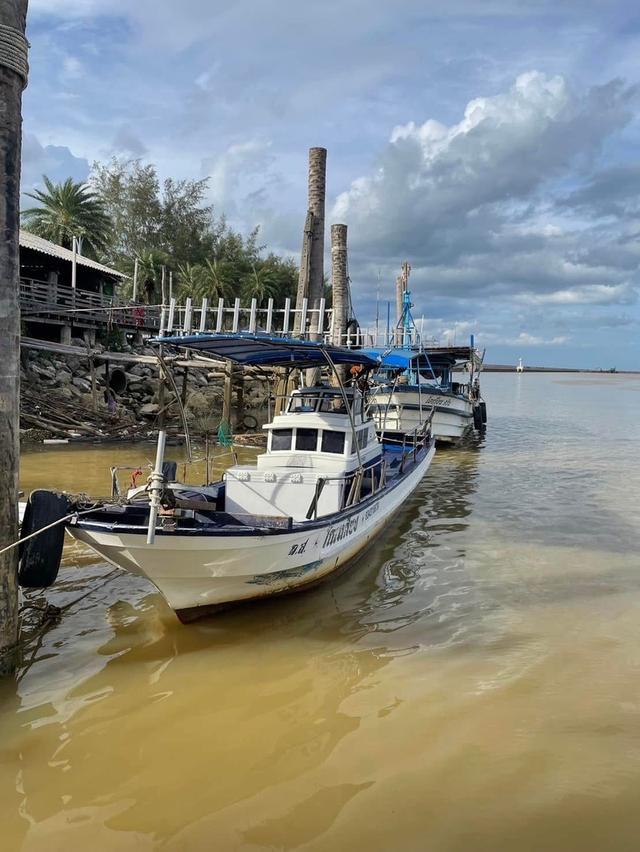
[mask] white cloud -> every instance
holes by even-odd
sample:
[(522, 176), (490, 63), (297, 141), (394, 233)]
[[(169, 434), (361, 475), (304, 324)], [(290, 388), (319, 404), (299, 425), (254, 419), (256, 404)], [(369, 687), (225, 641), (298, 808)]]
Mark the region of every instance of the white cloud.
[(60, 181), (70, 177), (76, 180), (85, 181), (89, 173), (89, 164), (87, 159), (75, 156), (67, 146), (42, 145), (38, 138), (32, 134), (24, 134), (22, 150), (22, 168), (21, 189), (23, 193), (32, 191), (36, 186), (42, 185), (42, 175), (46, 175), (54, 181)]
[(67, 81), (72, 81), (81, 77), (84, 69), (81, 62), (75, 57), (67, 54), (63, 59), (62, 68), (62, 72), (63, 78)]
[(356, 179), (348, 190), (339, 195), (333, 208), (332, 217), (356, 226), (360, 243), (375, 244), (382, 238), (415, 251), (428, 233), (454, 223), (461, 233), (471, 227), (476, 232), (483, 223), (472, 223), (473, 217), (486, 215), (484, 231), (496, 218), (495, 205), (513, 205), (528, 201), (539, 188), (569, 168), (579, 155), (592, 154), (611, 131), (625, 124), (628, 119), (626, 94), (619, 83), (593, 90), (580, 98), (571, 93), (563, 78), (534, 71), (520, 75), (508, 92), (469, 101), (460, 122), (447, 127), (430, 119), (419, 126), (414, 121), (395, 128), (372, 174)]
[(205, 160), (203, 166), (209, 180), (209, 189), (214, 205), (231, 214), (239, 200), (238, 195), (250, 192), (249, 186), (257, 176), (260, 185), (271, 162), (269, 154), (270, 145), (268, 141), (252, 139), (230, 145), (222, 154)]
[(595, 284), (579, 286), (569, 289), (558, 290), (550, 293), (528, 294), (519, 297), (520, 301), (528, 304), (539, 305), (547, 304), (558, 305), (596, 305), (627, 304), (637, 301), (637, 291), (628, 281), (617, 285)]

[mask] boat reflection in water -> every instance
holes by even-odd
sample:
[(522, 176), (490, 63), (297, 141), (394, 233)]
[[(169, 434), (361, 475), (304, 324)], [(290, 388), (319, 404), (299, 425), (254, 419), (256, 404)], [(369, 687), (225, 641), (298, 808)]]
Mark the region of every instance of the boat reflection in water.
[(60, 624), (33, 642), (15, 695), (10, 696), (8, 683), (2, 686), (5, 719), (3, 805), (12, 816), (14, 848), (38, 848), (51, 835), (96, 848), (112, 848), (117, 841), (145, 849), (161, 843), (201, 842), (214, 830), (222, 841), (288, 846), (294, 832), (300, 843), (322, 835), (352, 801), (374, 784), (370, 777), (299, 786), (309, 772), (322, 776), (339, 756), (340, 745), (357, 733), (365, 721), (359, 709), (383, 668), (424, 641), (441, 645), (455, 638), (455, 622), (447, 626), (447, 599), (463, 549), (449, 555), (449, 579), (437, 578), (431, 560), (438, 560), (439, 534), (426, 531), (434, 515), (447, 515), (440, 523), (452, 527), (465, 523), (474, 482), (475, 452), (442, 455), (429, 486), (426, 481), (409, 500), (398, 522), (360, 559), (358, 570), (331, 581), (306, 595), (254, 604), (183, 629), (162, 599), (145, 581), (97, 562), (77, 543), (68, 548), (58, 584), (46, 593), (51, 602), (62, 606), (93, 591), (66, 611)]

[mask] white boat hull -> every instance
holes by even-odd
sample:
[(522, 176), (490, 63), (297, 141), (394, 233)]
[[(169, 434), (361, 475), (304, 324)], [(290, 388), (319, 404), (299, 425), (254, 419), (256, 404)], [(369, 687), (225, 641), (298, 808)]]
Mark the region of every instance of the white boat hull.
[[(411, 390), (376, 393), (375, 400), (378, 407), (378, 413), (375, 417), (377, 431), (410, 433), (421, 426), (432, 406), (436, 408), (432, 422), (432, 433), (437, 441), (448, 442), (457, 442), (470, 433), (473, 428), (473, 405), (470, 400), (459, 395), (449, 394), (436, 394)], [(384, 409), (389, 400), (389, 408), (385, 415)]]
[(185, 535), (158, 532), (154, 545), (147, 545), (145, 534), (122, 532), (106, 528), (102, 532), (93, 523), (89, 529), (80, 525), (68, 527), (71, 535), (90, 546), (108, 561), (125, 570), (150, 580), (178, 614), (203, 607), (207, 608), (290, 592), (322, 580), (354, 558), (387, 524), (426, 473), (435, 452), (433, 445), (415, 467), (397, 482), (353, 508), (317, 521), (295, 527), (290, 531), (265, 531), (264, 535), (205, 534)]

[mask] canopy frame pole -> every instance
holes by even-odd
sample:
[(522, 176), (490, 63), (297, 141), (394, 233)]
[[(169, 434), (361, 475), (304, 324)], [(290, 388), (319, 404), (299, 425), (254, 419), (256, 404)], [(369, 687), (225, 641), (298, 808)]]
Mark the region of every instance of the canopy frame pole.
[(324, 346), (320, 347), (325, 358), (331, 369), (341, 393), (348, 415), (351, 427), (354, 444), (358, 460), (359, 469), (363, 469), (363, 465), (359, 447), (353, 414), (347, 398), (343, 383), (335, 364)]
[[(161, 419), (157, 442), (156, 456), (154, 468), (149, 478), (148, 488), (149, 492), (149, 517), (147, 533), (147, 544), (152, 546), (155, 542), (156, 524), (165, 483), (162, 471), (167, 434), (164, 427), (163, 398), (164, 380), (162, 355), (163, 351), (162, 342), (158, 347), (159, 389), (160, 415)], [(166, 321), (164, 298), (161, 313), (159, 338), (165, 337)]]

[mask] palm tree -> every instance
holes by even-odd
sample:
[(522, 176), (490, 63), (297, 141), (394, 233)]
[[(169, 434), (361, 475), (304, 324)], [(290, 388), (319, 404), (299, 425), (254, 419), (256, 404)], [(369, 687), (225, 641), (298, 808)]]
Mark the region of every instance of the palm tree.
[(262, 264), (258, 267), (253, 263), (250, 274), (245, 278), (243, 284), (243, 290), (245, 295), (249, 298), (256, 299), (259, 307), (262, 307), (269, 298), (277, 297), (279, 290), (278, 282), (273, 269), (267, 264)]
[(148, 304), (155, 304), (160, 294), (160, 289), (162, 277), (162, 267), (167, 265), (168, 257), (165, 253), (156, 251), (142, 251), (136, 255), (138, 262), (138, 279), (140, 286), (140, 294), (144, 296)]
[(72, 248), (72, 241), (75, 236), (86, 253), (96, 255), (107, 250), (111, 238), (112, 224), (99, 197), (84, 183), (74, 181), (70, 178), (61, 183), (55, 184), (45, 175), (43, 179), (45, 190), (36, 190), (26, 195), (39, 203), (39, 206), (22, 211), (26, 227), (36, 234), (68, 248)]
[(205, 288), (204, 271), (201, 265), (187, 262), (183, 264), (179, 264), (177, 270), (178, 275), (179, 291), (181, 296), (197, 298), (207, 294), (203, 292)]
[(203, 278), (206, 283), (207, 288), (207, 292), (203, 294), (211, 298), (228, 298), (231, 294), (232, 285), (230, 279), (230, 272), (229, 265), (215, 259), (212, 261), (207, 258), (202, 266), (203, 274)]
[(0, 102), (2, 106), (2, 120), (0, 132), (0, 297), (2, 324), (0, 339), (0, 400), (0, 481), (2, 485), (0, 492), (0, 675), (8, 674), (14, 669), (16, 658), (15, 649), (18, 637), (17, 552), (15, 548), (6, 552), (1, 551), (16, 539), (18, 530), (17, 508), (19, 451), (19, 333), (19, 212), (21, 149), (21, 100), (27, 74), (25, 27), (28, 0), (0, 0), (0, 21), (13, 36), (16, 47), (9, 65), (6, 50), (0, 69)]

